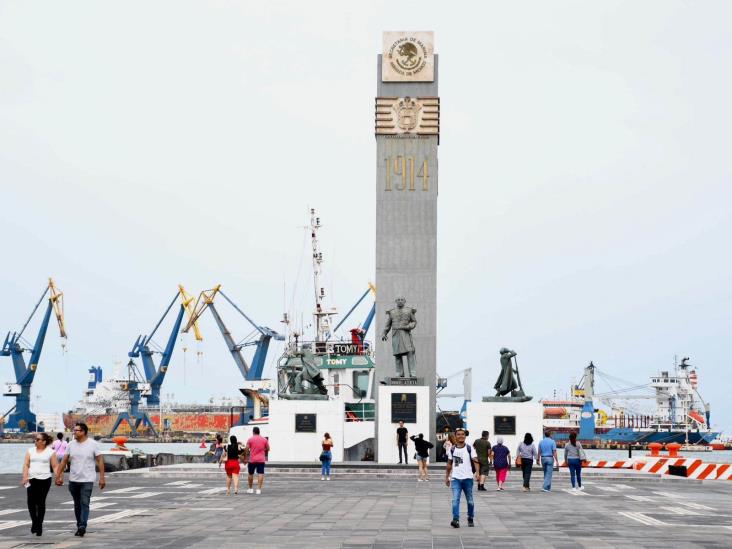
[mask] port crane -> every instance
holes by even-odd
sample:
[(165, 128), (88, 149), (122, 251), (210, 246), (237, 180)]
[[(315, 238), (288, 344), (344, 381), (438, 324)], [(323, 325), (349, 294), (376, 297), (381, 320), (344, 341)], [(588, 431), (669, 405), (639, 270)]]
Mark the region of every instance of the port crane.
[[(8, 333), (0, 350), (0, 356), (10, 356), (12, 360), (14, 369), (16, 382), (6, 384), (3, 396), (15, 396), (15, 406), (2, 417), (9, 416), (6, 428), (23, 432), (37, 431), (36, 416), (30, 409), (30, 398), (31, 388), (38, 366), (52, 312), (54, 313), (58, 324), (63, 348), (67, 337), (65, 326), (63, 302), (63, 294), (56, 286), (53, 280), (49, 278), (48, 284), (25, 323), (19, 331)], [(27, 344), (23, 337), (25, 331), (44, 299), (49, 300), (34, 344), (30, 347), (23, 347)], [(23, 355), (26, 351), (31, 354), (27, 366)]]
[[(188, 312), (188, 319), (192, 317), (194, 311), (192, 305), (194, 298), (186, 292), (183, 286), (179, 285), (178, 290), (155, 327), (149, 335), (139, 335), (135, 341), (132, 348), (128, 355), (131, 359), (141, 357), (146, 383), (149, 384), (149, 390), (146, 386), (142, 386), (142, 394), (145, 398), (148, 406), (160, 406), (160, 391), (165, 378), (180, 330), (184, 314)], [(164, 350), (160, 352), (151, 348), (153, 338), (165, 319), (180, 298), (180, 305), (175, 320)], [(194, 320), (192, 323), (195, 339), (201, 341), (202, 337), (197, 324)], [(161, 354), (160, 362), (156, 366), (154, 358), (155, 353)]]
[[(227, 347), (246, 383), (244, 388), (240, 389), (246, 399), (245, 409), (240, 416), (240, 424), (248, 422), (248, 417), (250, 413), (257, 417), (261, 414), (261, 407), (263, 399), (259, 391), (264, 388), (262, 377), (268, 351), (271, 340), (284, 341), (285, 337), (267, 327), (258, 325), (232, 300), (223, 292), (220, 284), (211, 289), (202, 291), (199, 295), (188, 322), (183, 329), (183, 333), (188, 332), (206, 310), (210, 310), (221, 333)], [(255, 335), (258, 334), (258, 339), (250, 339), (237, 343), (222, 318), (214, 303), (216, 296), (221, 295), (233, 308), (253, 326)], [(242, 348), (255, 345), (255, 350), (250, 366), (245, 359), (242, 353)]]
[[(374, 301), (364, 322), (361, 326), (351, 329), (350, 331), (352, 339), (352, 343), (359, 346), (359, 349), (362, 349), (367, 334), (373, 321), (376, 309), (376, 303)], [(336, 326), (333, 331), (336, 332), (340, 328), (353, 312), (363, 301), (369, 294), (376, 295), (376, 288), (370, 281), (368, 284), (368, 288), (344, 316)]]
[[(129, 399), (129, 409), (118, 414), (110, 434), (112, 437), (122, 423), (127, 423), (133, 436), (137, 436), (139, 427), (147, 427), (153, 436), (157, 436), (157, 432), (148, 414), (139, 410), (141, 398), (144, 397), (148, 406), (160, 406), (160, 391), (165, 378), (180, 330), (184, 314), (192, 315), (192, 309), (193, 297), (187, 293), (183, 286), (179, 285), (176, 293), (163, 314), (149, 335), (139, 335), (136, 339), (131, 350), (128, 354), (129, 359), (127, 381), (123, 385), (122, 389), (127, 392)], [(165, 319), (171, 311), (179, 299), (180, 305), (165, 347), (162, 352), (153, 349), (153, 338)], [(143, 367), (144, 375), (140, 373), (133, 358), (141, 358)], [(199, 341), (203, 340), (198, 327), (194, 322), (194, 336)], [(161, 354), (160, 362), (156, 365), (154, 357), (156, 353)]]
[(147, 428), (152, 436), (157, 437), (158, 435), (153, 423), (147, 413), (139, 410), (141, 395), (149, 390), (149, 384), (144, 382), (140, 373), (134, 361), (131, 358), (127, 365), (128, 369), (127, 381), (123, 383), (121, 388), (126, 392), (129, 398), (129, 410), (119, 413), (117, 418), (109, 434), (110, 437), (114, 435), (121, 424), (126, 422), (129, 426), (131, 433), (133, 437), (138, 435), (138, 430), (142, 426)]

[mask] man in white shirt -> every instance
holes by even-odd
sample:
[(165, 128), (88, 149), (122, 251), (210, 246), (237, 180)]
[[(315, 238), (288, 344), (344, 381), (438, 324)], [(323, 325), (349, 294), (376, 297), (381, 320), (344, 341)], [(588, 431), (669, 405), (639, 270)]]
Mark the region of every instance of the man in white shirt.
[(468, 527), (474, 527), (474, 519), (473, 480), (478, 462), (477, 455), (475, 449), (465, 443), (466, 433), (464, 429), (458, 428), (455, 432), (456, 444), (447, 452), (447, 462), (445, 484), (452, 489), (452, 509), (453, 519), (450, 525), (459, 529), (459, 515), (461, 492), (465, 493), (468, 511)]
[(63, 475), (66, 465), (70, 461), (69, 487), (74, 503), (74, 508), (77, 524), (76, 536), (85, 536), (89, 514), (90, 500), (94, 482), (96, 477), (95, 462), (99, 471), (99, 487), (103, 490), (106, 484), (104, 477), (104, 463), (99, 445), (95, 440), (88, 438), (88, 428), (86, 424), (78, 422), (73, 429), (74, 439), (69, 445), (66, 454), (57, 470), (56, 485), (60, 487), (63, 483)]

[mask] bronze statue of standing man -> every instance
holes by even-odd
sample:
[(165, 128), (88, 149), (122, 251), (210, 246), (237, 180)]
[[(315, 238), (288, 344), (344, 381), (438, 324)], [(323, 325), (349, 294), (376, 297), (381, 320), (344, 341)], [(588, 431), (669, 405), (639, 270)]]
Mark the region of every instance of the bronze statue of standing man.
[[(405, 307), (407, 300), (403, 297), (399, 297), (395, 300), (396, 308), (386, 311), (387, 319), (386, 324), (382, 334), (382, 341), (386, 341), (390, 330), (392, 331), (392, 349), (395, 360), (396, 370), (399, 377), (416, 377), (416, 365), (415, 350), (411, 334), (411, 331), (417, 326), (416, 315), (416, 309), (409, 307)], [(405, 376), (403, 360), (405, 356), (407, 360), (407, 376)]]

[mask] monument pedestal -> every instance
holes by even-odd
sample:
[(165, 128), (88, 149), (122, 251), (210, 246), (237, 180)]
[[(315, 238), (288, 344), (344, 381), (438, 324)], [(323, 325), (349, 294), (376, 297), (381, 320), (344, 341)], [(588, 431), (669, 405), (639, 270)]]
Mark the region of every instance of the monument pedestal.
[(318, 461), (322, 448), (321, 444), (325, 431), (330, 434), (334, 444), (332, 451), (334, 463), (343, 461), (345, 408), (343, 400), (296, 400), (272, 399), (270, 403), (269, 426), (263, 435), (268, 436), (271, 448), (269, 461)]
[(467, 424), (470, 434), (467, 441), (471, 442), (480, 437), (481, 431), (486, 430), (490, 432), (490, 441), (494, 446), (498, 435), (504, 438), (504, 445), (508, 447), (511, 452), (512, 457), (515, 457), (517, 448), (527, 432), (533, 436), (535, 443), (539, 441), (543, 436), (542, 422), (543, 418), (543, 405), (537, 401), (518, 402), (509, 400), (492, 399), (492, 401), (484, 402), (469, 402), (467, 406)]
[[(435, 444), (435, 434), (430, 432), (430, 403), (429, 386), (378, 385), (378, 391), (379, 413), (377, 418), (378, 448), (377, 462), (382, 463), (399, 463), (399, 458), (396, 434), (396, 430), (399, 426), (399, 420), (403, 420), (409, 436), (423, 434), (425, 439)], [(415, 450), (413, 442), (409, 440), (407, 446), (407, 454), (409, 462), (413, 464)]]

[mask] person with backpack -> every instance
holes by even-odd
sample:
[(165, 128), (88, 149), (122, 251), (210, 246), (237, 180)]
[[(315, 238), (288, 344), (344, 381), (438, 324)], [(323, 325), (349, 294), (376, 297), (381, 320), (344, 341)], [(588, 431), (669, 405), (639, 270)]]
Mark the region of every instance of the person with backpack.
[(452, 512), (453, 518), (450, 524), (454, 528), (459, 528), (459, 514), (461, 493), (465, 493), (467, 507), (468, 527), (474, 527), (473, 477), (478, 466), (478, 458), (473, 448), (465, 443), (466, 431), (459, 427), (455, 432), (455, 444), (447, 455), (447, 462), (445, 484), (452, 489)]
[(486, 477), (488, 473), (490, 465), (491, 444), (488, 438), (489, 436), (489, 431), (485, 430), (481, 432), (481, 438), (477, 438), (472, 444), (479, 462), (480, 468), (478, 476), (478, 491), (486, 491), (485, 484)]
[(418, 482), (427, 481), (429, 480), (427, 466), (429, 455), (429, 450), (435, 445), (424, 439), (424, 435), (421, 433), (416, 436), (409, 437), (415, 443), (416, 457), (418, 468)]
[(497, 436), (497, 444), (492, 449), (492, 459), (494, 468), (496, 473), (497, 491), (504, 491), (504, 485), (511, 462), (510, 451), (503, 443), (503, 436)]

